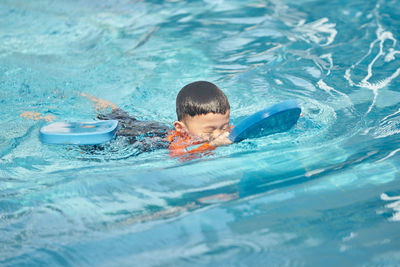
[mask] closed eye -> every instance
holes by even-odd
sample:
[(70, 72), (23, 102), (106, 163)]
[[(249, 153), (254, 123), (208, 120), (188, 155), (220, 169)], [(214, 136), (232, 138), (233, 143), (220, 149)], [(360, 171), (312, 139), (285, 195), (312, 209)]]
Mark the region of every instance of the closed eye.
[(225, 124), (222, 129), (222, 130), (226, 131), (229, 130), (230, 126), (229, 128), (229, 124)]
[(207, 127), (205, 130), (206, 133), (213, 133), (211, 132), (215, 131), (216, 128), (214, 127)]

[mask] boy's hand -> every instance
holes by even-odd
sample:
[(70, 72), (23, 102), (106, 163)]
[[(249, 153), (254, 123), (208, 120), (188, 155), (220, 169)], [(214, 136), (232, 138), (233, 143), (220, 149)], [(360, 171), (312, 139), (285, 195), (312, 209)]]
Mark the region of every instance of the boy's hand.
[(91, 95), (85, 93), (81, 93), (80, 95), (87, 98), (95, 104), (95, 110), (101, 112), (105, 111), (110, 108), (113, 110), (117, 109), (117, 105), (109, 101), (95, 97)]
[(20, 116), (25, 118), (32, 119), (36, 121), (40, 119), (44, 119), (47, 122), (51, 122), (55, 120), (56, 118), (55, 116), (50, 114), (48, 115), (41, 115), (41, 113), (37, 112), (31, 112), (27, 111), (22, 113), (21, 112)]
[(228, 139), (229, 132), (225, 132), (217, 137), (218, 138), (213, 139), (210, 143), (210, 145), (215, 146), (222, 146), (232, 144), (232, 141)]

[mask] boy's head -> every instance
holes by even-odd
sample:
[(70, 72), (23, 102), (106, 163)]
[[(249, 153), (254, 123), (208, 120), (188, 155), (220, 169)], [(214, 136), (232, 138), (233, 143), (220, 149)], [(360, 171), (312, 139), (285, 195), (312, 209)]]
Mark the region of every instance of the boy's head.
[(229, 124), (230, 106), (226, 96), (217, 86), (210, 82), (204, 81), (198, 81), (189, 84), (183, 87), (178, 94), (176, 101), (176, 109), (178, 120), (174, 124), (176, 130), (185, 132), (192, 135), (200, 136), (207, 139), (211, 139), (229, 130)]

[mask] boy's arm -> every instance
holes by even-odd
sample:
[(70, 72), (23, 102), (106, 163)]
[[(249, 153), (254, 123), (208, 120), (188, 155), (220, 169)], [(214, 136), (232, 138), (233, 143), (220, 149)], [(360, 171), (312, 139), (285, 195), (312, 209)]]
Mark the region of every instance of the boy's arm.
[[(81, 93), (81, 96), (85, 97), (94, 103), (96, 111), (105, 111), (110, 109), (111, 107), (111, 111), (115, 111), (118, 107), (118, 106), (111, 102), (103, 99), (101, 99), (85, 93)], [(47, 122), (55, 121), (56, 117), (56, 116), (50, 114), (48, 115), (41, 115), (43, 114), (39, 112), (29, 111), (25, 111), (20, 114), (20, 116), (25, 118), (30, 119), (37, 121), (38, 120), (43, 119)]]
[(95, 97), (91, 95), (85, 93), (81, 93), (81, 96), (85, 97), (91, 101), (95, 104), (95, 110), (98, 111), (106, 111), (111, 108), (111, 111), (118, 109), (118, 106), (115, 104), (109, 101)]
[[(111, 107), (111, 111), (114, 111), (118, 109), (118, 106), (111, 102), (103, 99), (101, 99), (85, 93), (81, 93), (81, 96), (85, 97), (91, 101), (95, 104), (95, 110), (100, 112), (101, 111), (106, 111), (110, 109)], [(20, 114), (20, 116), (25, 118), (34, 120), (36, 121), (42, 119), (48, 122), (54, 121), (56, 118), (56, 116), (50, 114), (46, 115), (41, 115), (43, 114), (39, 112), (29, 111), (25, 111)]]
[(56, 118), (56, 116), (50, 114), (46, 115), (42, 115), (41, 113), (37, 112), (25, 111), (20, 114), (20, 116), (25, 118), (34, 120), (36, 121), (40, 119), (44, 119), (46, 122), (50, 122), (55, 120)]

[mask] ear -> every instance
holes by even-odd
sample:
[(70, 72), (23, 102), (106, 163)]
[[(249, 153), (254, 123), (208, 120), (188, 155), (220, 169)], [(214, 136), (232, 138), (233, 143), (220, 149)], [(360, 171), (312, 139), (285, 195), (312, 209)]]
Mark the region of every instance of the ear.
[(178, 132), (185, 132), (186, 130), (186, 126), (183, 122), (179, 121), (175, 121), (174, 124), (175, 130)]

